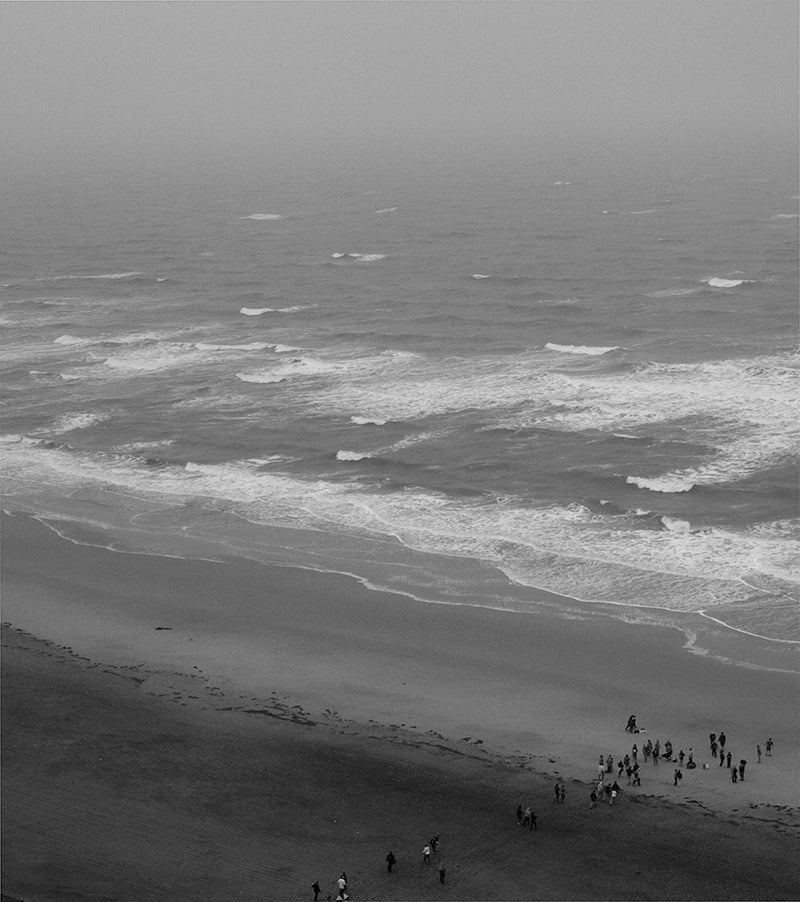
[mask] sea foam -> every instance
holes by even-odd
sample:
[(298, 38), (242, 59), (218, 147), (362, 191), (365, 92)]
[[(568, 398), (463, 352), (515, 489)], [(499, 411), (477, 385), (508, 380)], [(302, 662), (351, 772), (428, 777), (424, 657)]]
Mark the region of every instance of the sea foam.
[(620, 346), (598, 347), (586, 346), (564, 345), (549, 342), (545, 344), (546, 349), (562, 353), (566, 353), (593, 356), (599, 356), (617, 350), (621, 350)]

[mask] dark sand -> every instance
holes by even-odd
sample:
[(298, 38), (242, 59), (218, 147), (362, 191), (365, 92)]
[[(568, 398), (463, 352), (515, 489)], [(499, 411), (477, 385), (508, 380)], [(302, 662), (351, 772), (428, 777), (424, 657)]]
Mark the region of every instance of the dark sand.
[[(219, 900), (311, 899), (310, 883), (319, 878), (323, 902), (342, 869), (348, 873), (353, 901), (369, 899), (792, 899), (800, 898), (796, 675), (738, 668), (682, 651), (684, 636), (668, 630), (428, 605), (367, 591), (349, 579), (241, 563), (218, 564), (115, 553), (66, 541), (33, 520), (3, 517), (3, 526), (3, 774), (3, 892), (19, 899)], [(735, 756), (749, 759), (746, 782), (733, 787), (726, 768), (690, 771), (675, 791), (670, 766), (645, 766), (642, 790), (626, 790), (614, 805), (588, 810), (589, 785), (599, 752), (625, 753), (633, 740), (621, 729), (630, 710), (657, 735), (707, 761), (707, 733), (724, 728)], [(421, 861), (421, 847), (434, 832), (441, 833), (447, 883)], [(535, 805), (540, 830), (521, 830), (513, 817), (517, 803)], [(776, 755), (757, 765), (754, 750), (770, 734), (776, 739)], [(566, 781), (567, 804), (551, 804), (556, 774)], [(399, 859), (395, 874), (386, 875), (384, 858), (390, 848)]]

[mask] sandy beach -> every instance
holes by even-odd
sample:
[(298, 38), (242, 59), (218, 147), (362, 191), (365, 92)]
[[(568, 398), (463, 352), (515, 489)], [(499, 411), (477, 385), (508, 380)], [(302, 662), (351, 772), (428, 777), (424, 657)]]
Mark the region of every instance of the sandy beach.
[[(235, 561), (211, 562), (122, 553), (66, 540), (44, 524), (23, 516), (3, 516), (3, 892), (16, 899), (312, 899), (311, 882), (320, 880), (323, 901), (343, 869), (356, 899), (790, 899), (799, 897), (798, 677), (775, 666), (789, 657), (767, 654), (769, 669), (743, 668), (687, 651), (679, 632), (588, 617), (581, 620), (422, 603), (369, 591), (350, 578)], [(673, 766), (643, 764), (641, 789), (626, 786), (614, 805), (588, 806), (599, 753), (620, 757), (648, 737), (694, 752), (699, 767), (673, 787)], [(708, 752), (708, 733), (725, 731), (734, 760), (747, 759), (746, 780), (734, 785)], [(520, 829), (514, 814), (517, 804), (534, 806), (539, 830)], [(443, 841), (431, 865), (422, 864), (421, 848), (435, 832)], [(623, 728), (631, 711), (648, 733), (632, 737)], [(768, 735), (776, 741), (773, 757), (755, 760)], [(551, 802), (557, 779), (567, 786), (564, 805)], [(385, 856), (391, 848), (398, 860), (394, 874), (386, 874)], [(446, 866), (446, 883), (438, 881), (439, 862)]]

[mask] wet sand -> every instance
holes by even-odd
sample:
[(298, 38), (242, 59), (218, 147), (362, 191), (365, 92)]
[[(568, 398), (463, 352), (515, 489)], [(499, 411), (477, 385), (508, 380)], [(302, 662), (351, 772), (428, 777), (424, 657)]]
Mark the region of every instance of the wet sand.
[[(737, 667), (683, 651), (684, 637), (672, 630), (424, 604), (367, 590), (349, 578), (236, 562), (214, 563), (118, 553), (68, 541), (28, 517), (3, 517), (3, 702), (3, 892), (21, 899), (311, 899), (310, 882), (320, 879), (323, 901), (341, 870), (348, 871), (353, 899), (795, 898), (799, 896), (797, 675)], [(672, 767), (644, 765), (641, 789), (626, 790), (613, 806), (587, 807), (598, 753), (625, 754), (632, 741), (623, 724), (632, 710), (651, 736), (694, 751), (699, 764), (709, 762), (707, 733), (724, 729), (735, 757), (749, 760), (744, 784), (732, 785), (726, 767), (685, 771), (682, 787), (672, 787)], [(435, 832), (441, 833), (447, 883), (421, 863), (421, 846)], [(516, 826), (516, 804), (534, 804), (541, 828), (532, 834)], [(775, 755), (756, 764), (755, 743), (774, 737)], [(564, 806), (550, 802), (557, 777), (568, 787)], [(390, 847), (399, 860), (395, 875), (385, 874), (384, 858)]]

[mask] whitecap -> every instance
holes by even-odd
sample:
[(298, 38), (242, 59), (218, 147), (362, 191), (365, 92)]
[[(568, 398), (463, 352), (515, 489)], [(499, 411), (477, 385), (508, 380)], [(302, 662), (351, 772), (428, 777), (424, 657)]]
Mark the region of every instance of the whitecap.
[(621, 350), (620, 346), (600, 347), (584, 346), (564, 345), (548, 342), (545, 346), (546, 349), (563, 353), (597, 356), (602, 355), (617, 350)]
[(691, 526), (689, 522), (676, 517), (672, 517), (664, 515), (660, 517), (661, 524), (669, 531), (678, 533), (687, 534), (691, 531)]
[(267, 221), (273, 221), (282, 219), (282, 216), (278, 214), (266, 213), (257, 213), (239, 218), (246, 220)]
[(64, 345), (78, 345), (91, 343), (91, 339), (82, 338), (66, 334), (56, 338), (53, 343)]
[(677, 474), (668, 474), (664, 476), (649, 478), (633, 476), (626, 476), (626, 482), (640, 488), (655, 492), (664, 493), (682, 493), (690, 491), (695, 487), (695, 483), (693, 479), (688, 476), (684, 476)]
[(747, 282), (751, 282), (754, 280), (734, 279), (730, 279), (719, 277), (711, 277), (701, 281), (712, 287), (723, 288), (730, 288), (737, 287)]
[(276, 344), (273, 349), (277, 353), (294, 352), (302, 350), (298, 347), (281, 344)]
[(239, 312), (243, 315), (248, 316), (258, 316), (264, 314), (264, 313), (275, 312), (273, 308), (258, 308), (242, 307)]
[(342, 461), (357, 461), (375, 457), (374, 453), (349, 451), (345, 450), (339, 450), (336, 454), (336, 459)]
[(396, 206), (392, 207), (384, 208), (377, 210), (373, 211), (374, 215), (392, 212), (394, 212), (399, 208)]
[(348, 253), (337, 252), (330, 255), (334, 259), (340, 259), (349, 258), (362, 263), (374, 262), (385, 258), (386, 254), (381, 254), (373, 253), (369, 254), (352, 252)]
[(272, 384), (286, 381), (286, 376), (278, 375), (268, 372), (254, 373), (236, 373), (236, 378), (243, 382), (263, 384)]
[(106, 413), (92, 412), (76, 412), (65, 414), (58, 418), (54, 423), (50, 431), (54, 432), (61, 433), (85, 429), (104, 421), (110, 419), (110, 414)]
[(486, 279), (490, 278), (490, 275), (487, 274), (475, 273), (473, 275), (472, 273), (472, 278), (477, 280)]
[(382, 426), (389, 422), (389, 419), (384, 419), (362, 416), (351, 416), (350, 421), (356, 425), (375, 425)]

